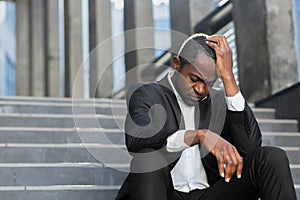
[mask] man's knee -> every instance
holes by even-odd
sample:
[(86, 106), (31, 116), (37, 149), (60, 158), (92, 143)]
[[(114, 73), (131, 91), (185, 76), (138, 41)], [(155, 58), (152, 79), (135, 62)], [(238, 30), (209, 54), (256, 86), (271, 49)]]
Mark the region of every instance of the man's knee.
[(148, 200), (159, 199), (166, 200), (168, 195), (168, 190), (170, 186), (169, 183), (165, 168), (154, 171), (143, 173), (134, 173), (132, 174), (131, 185), (130, 193), (131, 199), (138, 200), (142, 199), (144, 200)]
[(253, 182), (256, 183), (260, 191), (261, 199), (296, 199), (293, 184), (292, 178), (290, 170), (289, 163), (287, 156), (284, 150), (276, 147), (262, 147), (257, 150), (255, 155), (253, 172), (250, 173), (256, 176), (251, 176)]
[(288, 164), (288, 162), (289, 162), (286, 154), (284, 150), (281, 149), (276, 147), (270, 147), (266, 146), (268, 147), (261, 147), (259, 150), (259, 156), (262, 162), (268, 162), (272, 164), (278, 165), (279, 166), (283, 164)]

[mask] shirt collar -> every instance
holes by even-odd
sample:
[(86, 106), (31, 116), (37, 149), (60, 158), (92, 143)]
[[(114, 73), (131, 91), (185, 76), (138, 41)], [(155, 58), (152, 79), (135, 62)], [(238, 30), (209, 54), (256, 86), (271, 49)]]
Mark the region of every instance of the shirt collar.
[(175, 96), (176, 96), (177, 100), (183, 101), (181, 97), (178, 93), (174, 86), (171, 78), (174, 74), (174, 70), (169, 72), (167, 77), (168, 77), (169, 84), (171, 85), (173, 91)]

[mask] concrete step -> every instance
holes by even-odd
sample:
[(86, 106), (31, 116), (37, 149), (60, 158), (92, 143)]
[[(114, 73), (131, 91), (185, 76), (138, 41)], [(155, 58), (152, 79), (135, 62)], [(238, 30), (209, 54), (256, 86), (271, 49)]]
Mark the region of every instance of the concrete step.
[(4, 101), (9, 102), (7, 101), (26, 102), (36, 102), (41, 103), (39, 102), (58, 103), (102, 103), (107, 103), (120, 104), (124, 104), (127, 102), (123, 99), (119, 99), (103, 98), (91, 98), (87, 99), (73, 98), (61, 98), (38, 97), (18, 96), (0, 96), (0, 101)]
[[(119, 129), (110, 129), (88, 128), (84, 128), (79, 131), (74, 128), (57, 128), (25, 127), (0, 127), (0, 141), (3, 143), (50, 143), (54, 144), (75, 143), (94, 143), (111, 144), (109, 143), (118, 144), (125, 144), (125, 136), (123, 131)], [(290, 146), (300, 146), (300, 133), (296, 132), (262, 132), (263, 140), (263, 145)]]
[(298, 122), (297, 120), (293, 120), (273, 119), (257, 119), (258, 122), (261, 130), (263, 132), (298, 132)]
[(275, 117), (275, 109), (269, 108), (252, 108), (252, 110), (254, 114), (257, 119), (274, 119)]
[(289, 132), (291, 133), (285, 132), (263, 132), (262, 136), (263, 140), (263, 145), (266, 146), (276, 145), (277, 146), (294, 146), (299, 147), (300, 145), (300, 133), (294, 132)]
[[(113, 103), (98, 103), (94, 102), (78, 103), (63, 103), (35, 102), (13, 101), (0, 101), (0, 113), (33, 113), (56, 114), (96, 114), (121, 115), (125, 116), (127, 112), (126, 104), (117, 103), (111, 102)], [(275, 109), (267, 108), (253, 108), (253, 112), (257, 118), (268, 119), (274, 119), (275, 113)]]
[[(51, 143), (55, 144), (74, 143), (79, 143), (83, 142), (90, 143), (94, 143), (99, 141), (99, 143), (107, 144), (111, 143), (116, 144), (124, 144), (125, 140), (124, 131), (117, 129), (107, 129), (91, 128), (81, 129), (79, 133), (75, 128), (59, 128), (21, 127), (0, 127), (0, 141), (3, 143)], [(300, 142), (300, 133), (296, 132), (263, 132), (263, 145), (292, 146), (299, 146)]]
[(290, 166), (293, 179), (294, 183), (295, 184), (296, 184), (300, 185), (300, 163), (298, 164), (291, 164)]
[(126, 149), (124, 145), (118, 145), (92, 144), (77, 144), (79, 143), (71, 144), (40, 144), (18, 143), (2, 143), (0, 146), (0, 163), (47, 163), (70, 162), (99, 162), (107, 164), (110, 163), (122, 163), (127, 164), (130, 162), (131, 158)]
[(56, 185), (52, 186), (16, 186), (0, 187), (1, 199), (10, 200), (34, 200), (38, 199), (49, 200), (108, 200), (112, 200), (116, 197), (118, 190), (121, 186), (97, 185)]
[[(22, 200), (26, 200), (39, 199), (48, 200), (64, 200), (68, 199), (77, 200), (112, 200), (116, 197), (118, 190), (120, 186), (107, 186), (79, 185), (61, 186), (57, 185), (55, 186), (18, 186), (0, 187), (1, 198), (5, 199)], [(300, 185), (295, 185), (296, 192), (298, 200), (300, 200)]]
[(80, 129), (80, 131), (74, 128), (55, 128), (27, 127), (0, 127), (0, 141), (3, 143), (50, 143), (54, 144), (75, 143), (83, 143), (81, 142), (90, 143), (96, 143), (94, 142), (105, 144), (113, 143), (114, 144), (125, 144), (125, 136), (123, 131), (119, 129), (106, 129), (92, 128)]
[(90, 115), (55, 115), (33, 114), (0, 114), (0, 126), (4, 126), (27, 127), (47, 127), (66, 128), (75, 127), (75, 121), (76, 123), (76, 127), (85, 128), (115, 128), (124, 129), (124, 125), (125, 117), (121, 116), (97, 115), (92, 116)]
[[(7, 97), (0, 97), (0, 177), (0, 194), (2, 199), (40, 199), (41, 195), (45, 199), (114, 199), (119, 186), (127, 175), (129, 163), (131, 159), (124, 146), (124, 135), (123, 131), (126, 112), (126, 105), (124, 100), (99, 99), (77, 99), (73, 100), (69, 98), (62, 99), (58, 98)], [(252, 108), (263, 133), (263, 144), (281, 146), (286, 152), (289, 158), (296, 189), (298, 196), (300, 193), (300, 138), (297, 132), (297, 120), (275, 120), (275, 109)], [(112, 145), (111, 142), (120, 145)]]
[(300, 147), (285, 147), (277, 146), (282, 149), (286, 152), (286, 153), (289, 160), (290, 164), (300, 164)]
[[(19, 143), (2, 143), (0, 146), (0, 163), (39, 163), (46, 162), (44, 163), (63, 162), (90, 162), (113, 163), (122, 163), (127, 164), (131, 161), (131, 157), (126, 150), (125, 145), (94, 144), (89, 143), (85, 144), (76, 143), (72, 144), (41, 144)], [(300, 156), (300, 147), (284, 147), (278, 146), (286, 151), (287, 155), (289, 158), (291, 164), (299, 164)]]
[(21, 113), (26, 114), (24, 113), (57, 114), (90, 114), (92, 115), (96, 114), (117, 115), (121, 115), (125, 116), (127, 112), (127, 108), (126, 108), (125, 104), (103, 103), (92, 103), (94, 102), (88, 103), (59, 103), (37, 102), (10, 102), (0, 101), (0, 113)]
[[(89, 115), (55, 115), (33, 114), (24, 114), (6, 113), (4, 114), (0, 114), (0, 126), (6, 126), (27, 127), (54, 127), (61, 128), (66, 127), (75, 127), (74, 119), (76, 122), (76, 127), (85, 128), (114, 128), (124, 129), (124, 125), (125, 117), (123, 116), (96, 115), (93, 116)], [(298, 130), (297, 124), (298, 124), (297, 120), (258, 119), (259, 125), (262, 131), (273, 132), (297, 132)]]
[[(121, 185), (125, 179), (128, 174), (129, 168), (129, 164), (127, 165), (110, 164), (108, 167), (100, 163), (2, 163), (0, 166), (0, 175), (3, 179), (0, 179), (0, 186), (18, 186), (27, 185), (36, 186), (59, 185), (73, 185), (71, 184), (80, 185)], [(294, 184), (300, 184), (300, 164), (292, 164), (290, 167), (294, 182)]]
[(0, 165), (0, 176), (2, 177), (0, 180), (0, 186), (21, 186), (25, 185), (36, 186), (67, 185), (121, 185), (127, 176), (128, 174), (129, 166), (121, 168), (116, 165), (116, 169), (106, 166), (100, 163), (4, 163)]

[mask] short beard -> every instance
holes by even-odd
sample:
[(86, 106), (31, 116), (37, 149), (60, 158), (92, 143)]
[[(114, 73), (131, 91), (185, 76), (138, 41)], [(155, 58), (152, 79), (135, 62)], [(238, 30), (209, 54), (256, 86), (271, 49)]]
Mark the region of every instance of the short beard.
[(186, 98), (182, 98), (185, 104), (187, 104), (189, 106), (194, 106), (198, 104), (200, 100), (198, 101), (192, 100), (191, 98), (185, 97)]

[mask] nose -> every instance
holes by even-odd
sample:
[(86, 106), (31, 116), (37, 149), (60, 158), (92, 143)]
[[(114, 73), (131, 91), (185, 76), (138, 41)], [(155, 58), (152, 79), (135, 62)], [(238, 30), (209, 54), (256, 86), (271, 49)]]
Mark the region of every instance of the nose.
[(200, 95), (201, 96), (207, 95), (208, 93), (208, 88), (206, 84), (202, 82), (198, 83), (193, 86), (193, 88), (196, 94)]

